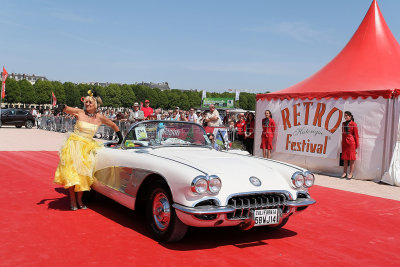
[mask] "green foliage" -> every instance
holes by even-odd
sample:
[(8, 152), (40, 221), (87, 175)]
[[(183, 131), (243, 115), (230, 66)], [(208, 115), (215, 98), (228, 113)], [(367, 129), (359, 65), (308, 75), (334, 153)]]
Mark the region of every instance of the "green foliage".
[(19, 80), (18, 83), (20, 88), (21, 94), (21, 103), (27, 104), (36, 103), (36, 96), (35, 91), (33, 86), (29, 81), (25, 80)]
[(9, 78), (6, 80), (6, 84), (5, 93), (6, 91), (5, 101), (9, 103), (16, 103), (21, 102), (21, 91), (18, 83), (16, 80)]
[(121, 86), (121, 99), (120, 99), (122, 107), (131, 107), (136, 100), (136, 97), (132, 89), (132, 86), (124, 84), (124, 85)]
[(241, 93), (240, 96), (239, 103), (239, 107), (248, 110), (255, 110), (256, 104), (256, 94), (246, 93)]
[(148, 97), (148, 91), (151, 90), (150, 88), (142, 85), (132, 85), (132, 88), (134, 93), (136, 97), (136, 101), (139, 102), (144, 102)]
[[(51, 104), (51, 93), (54, 92), (58, 103), (65, 103), (70, 106), (77, 107), (82, 107), (81, 96), (87, 96), (88, 90), (93, 89), (100, 95), (103, 101), (103, 106), (120, 107), (131, 107), (134, 102), (144, 102), (147, 98), (150, 102), (150, 106), (154, 108), (173, 109), (178, 106), (182, 109), (187, 110), (191, 107), (198, 108), (201, 106), (201, 100), (202, 92), (189, 90), (185, 91), (175, 89), (162, 91), (158, 88), (152, 89), (144, 85), (128, 84), (121, 85), (111, 84), (105, 87), (83, 84), (75, 84), (70, 82), (62, 83), (55, 81), (47, 81), (39, 80), (32, 86), (30, 82), (26, 80), (16, 81), (10, 78), (6, 81), (6, 97), (5, 101), (10, 103), (41, 104)], [(240, 95), (240, 100), (235, 102), (236, 107), (248, 110), (255, 110), (256, 102), (256, 94), (242, 92)], [(207, 92), (207, 98), (234, 98), (236, 93), (226, 92), (220, 93), (212, 92)]]
[(50, 104), (51, 102), (52, 91), (54, 91), (54, 89), (52, 84), (53, 83), (49, 81), (37, 80), (35, 84), (34, 83), (34, 88), (36, 96), (36, 103), (39, 104)]
[(65, 90), (63, 84), (57, 81), (51, 81), (53, 89), (52, 91), (55, 95), (57, 100), (57, 103), (65, 103), (66, 99)]
[[(81, 96), (78, 88), (74, 84), (70, 82), (63, 83), (65, 95), (65, 102), (68, 106), (75, 107), (81, 107), (81, 103), (80, 100)], [(63, 103), (60, 101), (58, 101), (58, 103)]]
[(121, 99), (122, 98), (121, 93), (121, 89), (119, 85), (115, 84), (109, 84), (105, 89), (105, 95), (103, 101), (103, 106), (121, 107)]
[(82, 96), (86, 96), (88, 95), (88, 91), (94, 87), (95, 86), (93, 86), (86, 84), (78, 84), (77, 87), (79, 91), (80, 99)]

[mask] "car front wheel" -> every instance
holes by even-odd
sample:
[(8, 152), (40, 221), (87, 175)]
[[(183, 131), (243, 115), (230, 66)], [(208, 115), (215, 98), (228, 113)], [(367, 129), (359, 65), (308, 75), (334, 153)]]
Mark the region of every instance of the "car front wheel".
[(152, 186), (148, 192), (147, 202), (146, 207), (146, 220), (149, 227), (155, 239), (161, 242), (165, 242), (165, 243), (178, 241), (182, 239), (186, 233), (188, 226), (184, 224), (180, 220), (177, 216), (175, 210), (172, 206), (172, 198), (168, 187), (165, 183), (160, 181), (156, 183)]
[(26, 120), (25, 126), (26, 128), (31, 129), (33, 126), (33, 122), (29, 120), (27, 122)]

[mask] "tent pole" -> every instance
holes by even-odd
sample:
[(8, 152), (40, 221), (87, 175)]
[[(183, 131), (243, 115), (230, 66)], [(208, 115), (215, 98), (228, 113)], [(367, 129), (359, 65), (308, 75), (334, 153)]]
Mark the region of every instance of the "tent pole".
[(390, 99), (392, 98), (388, 98), (386, 102), (386, 115), (384, 137), (383, 151), (381, 173), (378, 182), (381, 181), (386, 169), (387, 163), (388, 161), (390, 165), (390, 156), (387, 154), (391, 154), (390, 151), (391, 149), (389, 148), (390, 146), (391, 141), (390, 141), (392, 130), (388, 131), (388, 126), (392, 129), (393, 126), (390, 124), (393, 124), (390, 117), (391, 117), (392, 112), (390, 112), (391, 106)]
[[(397, 142), (396, 138), (394, 138), (395, 128), (395, 99), (392, 95), (392, 98), (389, 99), (391, 103), (391, 122), (390, 137), (389, 151), (389, 156), (388, 160), (389, 162), (387, 166), (384, 167), (389, 168), (390, 164), (394, 151), (396, 142)], [(386, 172), (386, 169), (385, 170)]]

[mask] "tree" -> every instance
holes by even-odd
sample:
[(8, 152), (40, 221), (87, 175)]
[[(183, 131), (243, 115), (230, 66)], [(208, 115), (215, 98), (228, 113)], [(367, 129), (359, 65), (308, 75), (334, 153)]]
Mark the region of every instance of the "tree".
[(51, 102), (51, 94), (53, 90), (52, 83), (49, 81), (37, 80), (35, 84), (34, 83), (34, 88), (36, 96), (36, 100), (37, 104), (50, 104)]
[(167, 96), (169, 100), (167, 108), (169, 109), (173, 109), (178, 106), (181, 106), (181, 102), (180, 95), (179, 96), (180, 91), (178, 90), (172, 89), (174, 90), (167, 91)]
[(242, 108), (248, 110), (255, 110), (256, 104), (256, 95), (254, 94), (242, 92), (240, 95), (239, 104), (240, 108)]
[(121, 96), (120, 100), (123, 107), (131, 107), (134, 103), (136, 100), (136, 98), (131, 86), (126, 84), (125, 84), (121, 86)]
[(19, 81), (18, 82), (20, 88), (21, 94), (21, 103), (28, 104), (37, 103), (35, 91), (33, 85), (28, 81), (24, 79)]
[(148, 98), (147, 98), (150, 102), (150, 106), (152, 106), (154, 108), (159, 107), (160, 103), (160, 94), (161, 90), (158, 88), (153, 88), (155, 89), (150, 89), (148, 93)]
[(158, 106), (154, 106), (155, 108), (159, 107), (163, 109), (167, 109), (169, 106), (169, 100), (167, 96), (167, 91), (160, 91), (159, 98), (159, 102)]
[(6, 81), (6, 86), (5, 90), (6, 90), (5, 102), (12, 103), (20, 103), (21, 101), (21, 93), (20, 88), (18, 83), (15, 79), (9, 78)]
[(66, 97), (64, 87), (60, 82), (56, 81), (52, 81), (52, 83), (53, 91), (57, 99), (57, 102), (60, 103), (65, 103), (66, 99)]
[(239, 101), (239, 107), (243, 109), (247, 109), (248, 104), (248, 100), (247, 96), (243, 93), (241, 93)]
[(83, 97), (88, 95), (88, 91), (93, 88), (93, 86), (86, 84), (78, 84), (77, 87), (78, 88), (80, 97), (79, 98)]
[(121, 89), (119, 85), (115, 84), (109, 84), (105, 89), (105, 99), (103, 100), (104, 106), (120, 107), (121, 105)]
[(181, 109), (186, 110), (188, 110), (190, 108), (190, 104), (188, 95), (184, 93), (181, 94), (179, 99), (181, 104), (180, 105)]
[(201, 106), (201, 92), (193, 91), (187, 91), (186, 93), (188, 97), (189, 101), (189, 107), (192, 107), (197, 108)]
[[(70, 82), (67, 82), (63, 84), (65, 95), (65, 102), (68, 106), (75, 107), (81, 107), (81, 102), (80, 100), (81, 96), (78, 88), (74, 84)], [(63, 103), (59, 101), (57, 101), (60, 103)]]
[(136, 101), (140, 102), (144, 102), (148, 97), (148, 92), (150, 89), (149, 87), (141, 85), (133, 85), (132, 88), (134, 93), (136, 97)]

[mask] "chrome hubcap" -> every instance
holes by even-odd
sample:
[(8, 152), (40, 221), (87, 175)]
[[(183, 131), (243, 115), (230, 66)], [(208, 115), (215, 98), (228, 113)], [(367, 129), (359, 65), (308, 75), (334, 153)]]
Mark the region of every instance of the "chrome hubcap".
[(165, 231), (168, 228), (171, 216), (171, 211), (169, 202), (167, 196), (163, 193), (159, 193), (154, 197), (152, 206), (153, 208), (153, 216), (156, 227), (161, 231)]

